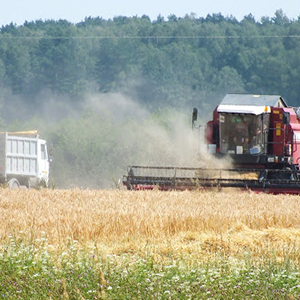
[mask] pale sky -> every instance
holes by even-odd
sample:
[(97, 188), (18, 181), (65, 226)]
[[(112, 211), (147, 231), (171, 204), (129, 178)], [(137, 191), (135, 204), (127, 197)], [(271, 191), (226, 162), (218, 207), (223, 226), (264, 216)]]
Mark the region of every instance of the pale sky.
[(220, 13), (226, 17), (231, 15), (240, 20), (246, 15), (251, 13), (258, 22), (262, 16), (273, 17), (276, 10), (281, 9), (289, 19), (297, 19), (300, 14), (300, 0), (252, 0), (248, 1), (242, 0), (187, 0), (183, 1), (165, 0), (154, 0), (145, 2), (140, 0), (129, 0), (125, 1), (121, 0), (86, 0), (82, 1), (78, 0), (0, 0), (0, 26), (8, 24), (12, 22), (17, 25), (21, 25), (26, 21), (47, 20), (51, 19), (54, 20), (65, 19), (73, 23), (77, 23), (85, 19), (85, 17), (101, 17), (105, 19), (111, 19), (116, 16), (136, 16), (140, 17), (145, 14), (149, 16), (151, 20), (155, 20), (160, 13), (166, 20), (169, 15), (174, 14), (178, 17), (184, 17), (186, 14), (195, 13), (197, 17), (206, 17), (207, 14)]

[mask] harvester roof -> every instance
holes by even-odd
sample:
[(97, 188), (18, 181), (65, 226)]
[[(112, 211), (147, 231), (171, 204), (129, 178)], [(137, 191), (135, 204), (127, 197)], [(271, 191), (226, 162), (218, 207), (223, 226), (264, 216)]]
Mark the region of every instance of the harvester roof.
[(253, 114), (257, 115), (266, 112), (270, 112), (270, 107), (287, 107), (286, 103), (282, 97), (278, 95), (264, 95), (242, 94), (227, 94), (223, 99), (218, 107), (218, 112), (233, 113), (244, 113)]

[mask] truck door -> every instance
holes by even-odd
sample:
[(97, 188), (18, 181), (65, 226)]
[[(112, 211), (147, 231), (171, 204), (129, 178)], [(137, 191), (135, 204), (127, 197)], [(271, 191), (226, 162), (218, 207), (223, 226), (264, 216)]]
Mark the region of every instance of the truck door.
[(45, 182), (48, 187), (49, 175), (49, 162), (47, 148), (46, 141), (44, 140), (40, 140), (39, 138), (38, 143), (38, 162), (39, 178), (41, 182)]

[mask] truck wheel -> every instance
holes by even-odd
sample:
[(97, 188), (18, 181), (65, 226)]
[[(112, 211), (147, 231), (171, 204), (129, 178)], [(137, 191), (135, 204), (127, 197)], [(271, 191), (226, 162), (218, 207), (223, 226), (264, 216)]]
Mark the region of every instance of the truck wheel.
[(39, 188), (47, 188), (47, 184), (45, 180), (41, 180), (39, 184)]
[(17, 189), (21, 186), (20, 185), (17, 179), (13, 178), (8, 181), (8, 185), (11, 190), (16, 189)]

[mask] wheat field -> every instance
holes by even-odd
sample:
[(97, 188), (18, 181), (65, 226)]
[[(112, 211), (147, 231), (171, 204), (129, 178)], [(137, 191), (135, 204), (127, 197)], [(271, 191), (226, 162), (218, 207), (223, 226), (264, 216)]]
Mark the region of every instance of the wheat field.
[(68, 190), (18, 190), (0, 189), (0, 246), (4, 247), (12, 237), (17, 241), (27, 244), (33, 244), (43, 237), (47, 239), (49, 246), (54, 251), (62, 249), (74, 240), (83, 247), (96, 246), (103, 254), (137, 253), (141, 255), (147, 254), (165, 256), (188, 256), (192, 258), (210, 259), (219, 254), (236, 257), (250, 253), (254, 257), (273, 255), (281, 261), (288, 253), (292, 259), (297, 260), (300, 247), (300, 196), (257, 194), (249, 191), (245, 192), (235, 190), (211, 191), (171, 191), (167, 192), (155, 191), (95, 190), (82, 190), (78, 189)]

